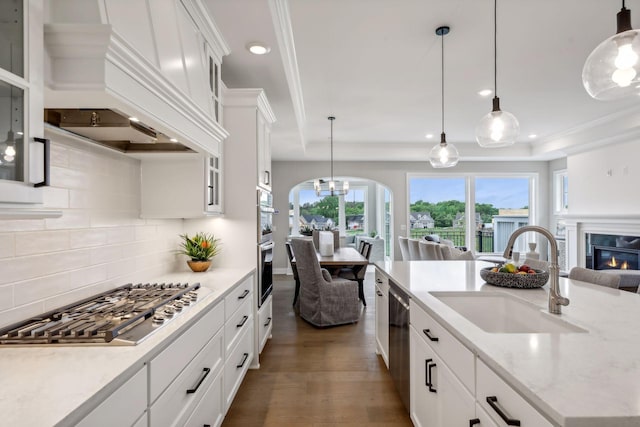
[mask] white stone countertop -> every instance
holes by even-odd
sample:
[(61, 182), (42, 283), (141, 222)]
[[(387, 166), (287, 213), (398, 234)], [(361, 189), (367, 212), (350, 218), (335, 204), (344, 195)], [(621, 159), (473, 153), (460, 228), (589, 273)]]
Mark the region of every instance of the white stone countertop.
[(221, 301), (231, 287), (255, 271), (249, 268), (225, 269), (220, 268), (204, 273), (183, 272), (167, 274), (150, 282), (187, 282), (191, 284), (200, 283), (199, 301), (135, 346), (86, 345), (66, 346), (59, 345), (4, 346), (0, 346), (0, 425), (16, 427), (51, 426), (67, 426), (76, 422), (116, 389), (126, 377), (140, 369), (147, 360), (161, 350), (173, 335), (184, 331), (211, 306)]
[(477, 261), (397, 261), (393, 262), (377, 262), (376, 267), (394, 282), (408, 291), (414, 300), (524, 397), (528, 401), (555, 424), (568, 427), (640, 427), (640, 295), (563, 278), (560, 279), (561, 294), (570, 298), (570, 305), (562, 308), (561, 319), (587, 330), (587, 333), (486, 333), (430, 293), (436, 291), (504, 292), (533, 303), (548, 314), (548, 284), (539, 289), (518, 289), (502, 288), (486, 284), (479, 276), (479, 269), (493, 264)]

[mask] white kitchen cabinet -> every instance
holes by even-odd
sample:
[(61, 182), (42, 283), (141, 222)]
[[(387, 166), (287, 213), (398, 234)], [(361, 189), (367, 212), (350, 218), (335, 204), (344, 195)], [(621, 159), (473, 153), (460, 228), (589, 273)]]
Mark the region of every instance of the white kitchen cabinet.
[(552, 427), (552, 424), (541, 414), (527, 402), (503, 380), (481, 360), (477, 358), (477, 381), (476, 398), (479, 404), (493, 420), (498, 426), (517, 425), (517, 424), (507, 424), (507, 419), (518, 420), (521, 426)]
[(416, 426), (433, 427), (443, 427), (468, 425), (470, 420), (475, 417), (475, 401), (473, 396), (456, 377), (434, 350), (412, 326), (410, 330), (411, 338), (410, 344), (411, 352), (410, 362), (411, 401), (411, 418)]
[(222, 213), (222, 183), (223, 175), (221, 149), (219, 153), (203, 155), (190, 155), (186, 158), (163, 159), (147, 158), (143, 159), (141, 166), (141, 218), (197, 218)]
[(262, 114), (258, 113), (256, 118), (257, 124), (257, 145), (258, 167), (258, 185), (267, 190), (271, 190), (271, 132), (270, 127), (271, 125)]
[(273, 325), (272, 321), (273, 317), (272, 306), (273, 297), (274, 296), (270, 295), (261, 306), (258, 311), (258, 322), (257, 327), (259, 328), (258, 339), (258, 353), (262, 353), (262, 351), (267, 341), (271, 336)]
[(376, 352), (381, 355), (388, 369), (389, 366), (389, 361), (388, 357), (389, 349), (389, 286), (388, 279), (376, 269), (375, 276), (376, 286), (375, 284), (376, 302), (375, 312), (376, 314), (376, 327), (375, 331), (376, 337)]
[(144, 365), (138, 371), (76, 425), (76, 427), (100, 427), (123, 426), (131, 426), (138, 422), (146, 409), (147, 403), (147, 369)]
[(224, 407), (222, 374), (220, 373), (215, 378), (196, 407), (192, 414), (184, 425), (187, 426), (204, 426), (217, 427), (221, 425), (224, 418)]
[[(242, 175), (255, 189), (256, 185), (269, 191), (271, 190), (271, 126), (275, 121), (275, 116), (262, 89), (225, 89), (224, 94), (224, 121), (225, 129), (230, 133), (225, 160), (234, 165), (241, 165), (237, 173)], [(239, 176), (238, 180), (245, 181)]]
[[(3, 12), (3, 23), (0, 29), (1, 46), (0, 69), (0, 87), (2, 94), (0, 98), (0, 133), (2, 141), (0, 145), (0, 208), (8, 207), (13, 212), (17, 212), (16, 207), (32, 208), (36, 204), (43, 204), (44, 196), (42, 186), (48, 185), (47, 171), (49, 167), (48, 160), (48, 147), (46, 151), (34, 138), (42, 139), (44, 132), (42, 116), (44, 106), (42, 70), (44, 66), (43, 27), (43, 2), (39, 0), (6, 3)], [(43, 216), (59, 216), (61, 212), (49, 213), (42, 211)], [(21, 217), (16, 213), (15, 219)]]

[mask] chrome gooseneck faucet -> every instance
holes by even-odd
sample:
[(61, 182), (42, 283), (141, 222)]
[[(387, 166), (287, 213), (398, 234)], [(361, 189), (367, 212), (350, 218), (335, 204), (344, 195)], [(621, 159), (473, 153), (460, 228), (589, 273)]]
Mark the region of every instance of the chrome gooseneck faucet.
[(549, 297), (549, 312), (553, 314), (561, 314), (561, 306), (565, 306), (569, 305), (569, 299), (560, 295), (559, 284), (559, 277), (558, 254), (557, 242), (551, 232), (544, 228), (539, 226), (525, 226), (515, 230), (511, 235), (506, 246), (503, 256), (507, 259), (511, 259), (515, 241), (518, 236), (526, 232), (531, 231), (541, 234), (547, 238), (551, 247), (551, 257), (549, 265), (550, 284)]

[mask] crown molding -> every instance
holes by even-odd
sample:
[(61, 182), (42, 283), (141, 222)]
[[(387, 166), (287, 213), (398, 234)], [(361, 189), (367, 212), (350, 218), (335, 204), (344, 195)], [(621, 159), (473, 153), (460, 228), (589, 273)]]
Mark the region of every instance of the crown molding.
[(301, 81), (298, 66), (290, 14), (287, 0), (269, 0), (268, 2), (272, 17), (274, 29), (278, 44), (289, 89), (301, 143), (304, 151), (307, 146), (306, 139), (304, 133), (306, 118)]
[(273, 124), (276, 120), (275, 115), (270, 105), (263, 89), (257, 88), (241, 88), (235, 89), (223, 88), (223, 105), (225, 108), (230, 107), (256, 107), (264, 116), (268, 123)]

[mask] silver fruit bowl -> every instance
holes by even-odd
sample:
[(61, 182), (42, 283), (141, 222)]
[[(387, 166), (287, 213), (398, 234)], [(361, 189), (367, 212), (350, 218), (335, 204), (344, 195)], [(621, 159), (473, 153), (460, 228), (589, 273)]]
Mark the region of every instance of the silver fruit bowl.
[(481, 278), (491, 285), (512, 288), (538, 288), (545, 285), (549, 278), (549, 272), (535, 269), (536, 274), (520, 274), (497, 272), (491, 272), (492, 267), (487, 267), (480, 270), (480, 274)]

